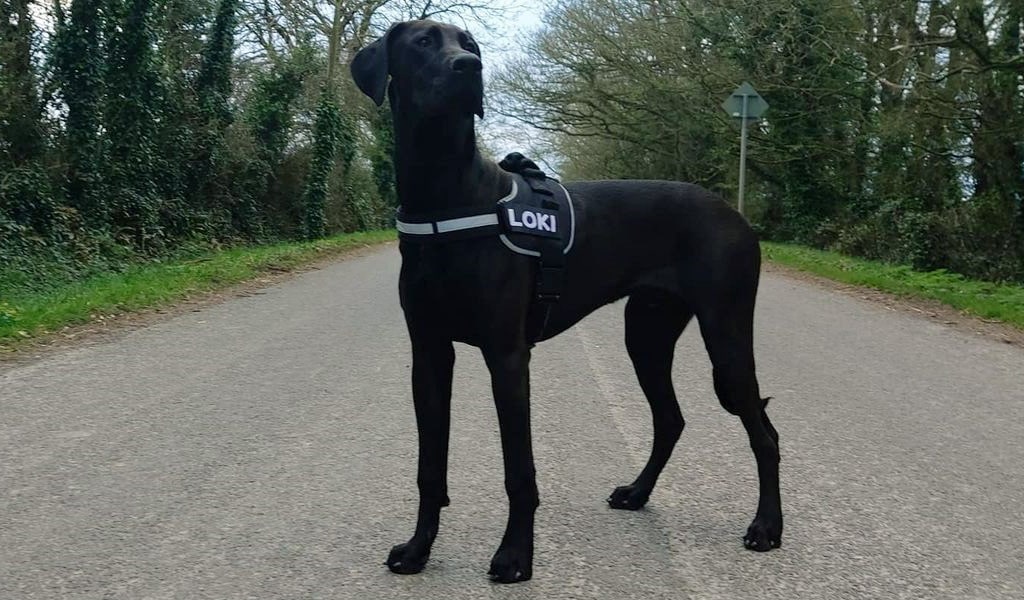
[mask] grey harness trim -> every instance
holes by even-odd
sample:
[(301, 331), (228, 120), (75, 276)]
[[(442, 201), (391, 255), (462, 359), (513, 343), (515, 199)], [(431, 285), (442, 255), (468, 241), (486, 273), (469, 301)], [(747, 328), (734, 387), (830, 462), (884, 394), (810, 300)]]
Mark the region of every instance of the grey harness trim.
[[(454, 238), (450, 234), (465, 232), (458, 238), (477, 237), (471, 234), (476, 230), (485, 230), (477, 232), (482, 236), (489, 234), (499, 226), (498, 218), (492, 206), (475, 209), (470, 209), (472, 214), (437, 220), (418, 220), (413, 217), (405, 217), (400, 211), (396, 223), (396, 227), (402, 239), (417, 242), (440, 241), (444, 238)], [(519, 187), (517, 182), (514, 178), (510, 194), (498, 201), (499, 204), (514, 199), (518, 194)]]

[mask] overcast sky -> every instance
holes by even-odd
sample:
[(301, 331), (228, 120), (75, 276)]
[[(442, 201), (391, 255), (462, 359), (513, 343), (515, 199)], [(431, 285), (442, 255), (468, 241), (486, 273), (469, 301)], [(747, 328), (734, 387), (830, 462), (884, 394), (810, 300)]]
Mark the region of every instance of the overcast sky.
[[(486, 30), (479, 29), (470, 23), (469, 27), (481, 48), (486, 73), (493, 73), (505, 65), (512, 58), (523, 54), (522, 48), (531, 35), (539, 29), (548, 3), (537, 0), (497, 0), (490, 5), (505, 8), (502, 14), (491, 19), (490, 28)], [(509, 152), (520, 151), (541, 163), (544, 170), (555, 171), (550, 162), (554, 157), (545, 156), (533, 146), (542, 132), (504, 119), (492, 111), (484, 120), (479, 122), (478, 131), (490, 150), (497, 154), (492, 158), (499, 159)], [(493, 89), (486, 82), (488, 94), (494, 94)]]

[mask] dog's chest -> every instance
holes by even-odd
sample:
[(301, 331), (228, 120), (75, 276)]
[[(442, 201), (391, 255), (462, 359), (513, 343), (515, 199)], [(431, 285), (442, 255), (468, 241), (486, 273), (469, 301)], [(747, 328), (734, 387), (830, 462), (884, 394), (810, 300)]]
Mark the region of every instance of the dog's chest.
[(432, 246), (416, 245), (403, 246), (403, 260), (399, 286), (402, 307), (411, 325), (440, 329), (453, 339), (476, 345), (479, 339), (497, 323), (507, 321), (525, 313), (529, 303), (529, 291), (532, 278), (529, 259), (509, 252), (495, 239)]

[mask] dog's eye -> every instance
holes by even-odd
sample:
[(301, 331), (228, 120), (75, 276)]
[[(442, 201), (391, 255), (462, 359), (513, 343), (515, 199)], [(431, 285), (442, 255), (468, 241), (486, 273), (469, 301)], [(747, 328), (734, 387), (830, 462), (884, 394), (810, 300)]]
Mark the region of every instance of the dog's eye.
[(478, 53), (478, 47), (476, 43), (472, 42), (468, 42), (463, 46), (465, 50), (466, 50), (473, 53)]
[(429, 47), (432, 43), (432, 38), (429, 36), (422, 36), (416, 40), (416, 44), (421, 47)]

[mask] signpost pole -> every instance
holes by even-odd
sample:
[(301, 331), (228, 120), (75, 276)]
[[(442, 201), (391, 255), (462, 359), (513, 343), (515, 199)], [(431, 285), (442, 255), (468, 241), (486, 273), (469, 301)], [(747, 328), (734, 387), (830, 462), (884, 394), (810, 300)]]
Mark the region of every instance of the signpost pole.
[(744, 211), (745, 170), (747, 141), (748, 107), (749, 95), (743, 95), (743, 105), (741, 117), (741, 141), (740, 164), (738, 201), (738, 212), (742, 215)]
[(722, 107), (731, 117), (740, 119), (741, 129), (740, 167), (737, 209), (740, 214), (744, 214), (746, 158), (749, 122), (759, 119), (768, 108), (768, 104), (748, 82), (744, 82), (723, 102)]

